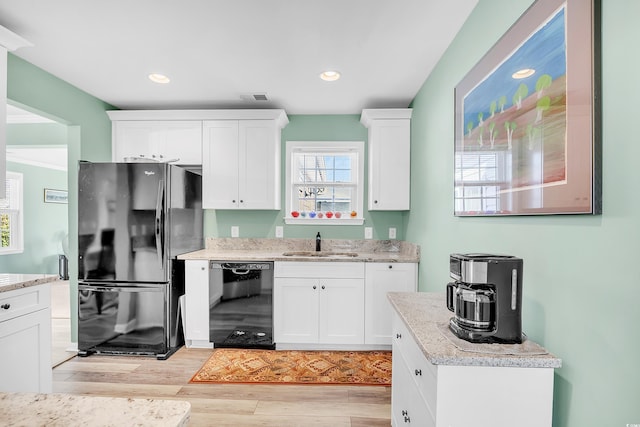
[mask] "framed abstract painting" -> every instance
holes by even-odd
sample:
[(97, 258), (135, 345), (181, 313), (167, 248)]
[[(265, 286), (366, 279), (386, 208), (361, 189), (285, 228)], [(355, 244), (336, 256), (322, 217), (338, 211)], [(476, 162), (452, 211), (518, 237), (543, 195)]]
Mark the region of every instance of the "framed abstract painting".
[(600, 49), (599, 0), (537, 0), (455, 87), (454, 211), (457, 216), (576, 214), (599, 214), (602, 210), (601, 183), (600, 92)]

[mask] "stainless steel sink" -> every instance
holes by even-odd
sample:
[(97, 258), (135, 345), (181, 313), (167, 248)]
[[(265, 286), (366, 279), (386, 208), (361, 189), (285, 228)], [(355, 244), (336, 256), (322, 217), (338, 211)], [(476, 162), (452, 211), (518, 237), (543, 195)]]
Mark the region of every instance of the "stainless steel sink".
[(320, 252), (312, 251), (296, 251), (292, 252), (284, 252), (282, 256), (293, 257), (341, 257), (339, 256), (346, 257), (356, 257), (359, 255), (354, 252), (326, 252), (318, 251)]

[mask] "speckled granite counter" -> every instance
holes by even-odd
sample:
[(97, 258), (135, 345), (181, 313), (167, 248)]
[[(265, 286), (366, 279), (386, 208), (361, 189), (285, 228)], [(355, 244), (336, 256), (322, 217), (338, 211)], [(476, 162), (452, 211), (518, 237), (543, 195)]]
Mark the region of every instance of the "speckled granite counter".
[(4, 292), (27, 287), (34, 286), (59, 280), (57, 275), (36, 274), (0, 274), (0, 292)]
[[(321, 253), (315, 253), (315, 239), (270, 239), (236, 238), (208, 238), (205, 249), (177, 256), (179, 259), (190, 260), (250, 261), (300, 261), (323, 262), (398, 262), (417, 263), (420, 259), (420, 249), (418, 245), (403, 241), (381, 240), (357, 240), (323, 239)], [(300, 252), (310, 252), (307, 255)]]
[(190, 415), (190, 403), (185, 401), (119, 398), (57, 394), (13, 393), (0, 393), (0, 425), (16, 427), (20, 426), (31, 427), (39, 426), (58, 427), (89, 426), (95, 427), (106, 426), (142, 426), (164, 427), (187, 426)]
[(561, 360), (530, 340), (526, 340), (522, 345), (492, 344), (475, 344), (467, 343), (467, 349), (463, 350), (454, 343), (458, 340), (445, 326), (453, 314), (446, 309), (445, 293), (388, 293), (388, 299), (407, 327), (425, 356), (432, 364), (439, 365), (521, 367), (544, 368), (560, 368)]

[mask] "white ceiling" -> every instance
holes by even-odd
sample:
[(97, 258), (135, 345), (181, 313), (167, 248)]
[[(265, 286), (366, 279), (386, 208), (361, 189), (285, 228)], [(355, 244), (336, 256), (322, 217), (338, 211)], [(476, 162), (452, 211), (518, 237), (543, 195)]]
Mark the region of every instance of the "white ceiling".
[[(406, 108), (475, 5), (478, 0), (330, 0), (312, 2), (307, 0), (114, 0), (99, 2), (83, 0), (0, 0), (0, 24), (34, 44), (13, 52), (18, 56), (100, 99), (122, 109), (201, 108), (283, 108), (290, 114), (359, 114), (363, 108)], [(342, 73), (342, 79), (331, 83), (321, 81), (318, 76), (325, 69), (336, 69)], [(167, 85), (156, 85), (146, 78), (152, 72), (167, 74), (173, 80)], [(268, 101), (247, 101), (242, 98), (254, 94), (266, 94)]]

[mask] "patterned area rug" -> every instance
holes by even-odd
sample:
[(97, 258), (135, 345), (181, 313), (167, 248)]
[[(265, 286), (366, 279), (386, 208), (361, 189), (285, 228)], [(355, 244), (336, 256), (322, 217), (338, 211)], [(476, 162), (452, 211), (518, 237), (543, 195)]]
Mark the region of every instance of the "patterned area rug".
[(210, 358), (192, 378), (190, 382), (195, 383), (253, 383), (284, 384), (371, 385), (391, 386), (391, 374), (392, 360), (390, 351), (290, 351), (219, 348), (215, 350)]

